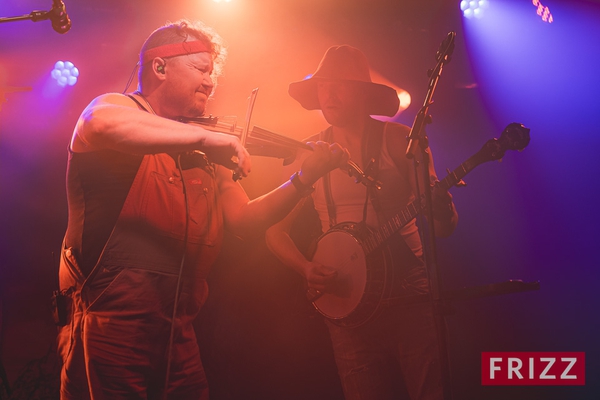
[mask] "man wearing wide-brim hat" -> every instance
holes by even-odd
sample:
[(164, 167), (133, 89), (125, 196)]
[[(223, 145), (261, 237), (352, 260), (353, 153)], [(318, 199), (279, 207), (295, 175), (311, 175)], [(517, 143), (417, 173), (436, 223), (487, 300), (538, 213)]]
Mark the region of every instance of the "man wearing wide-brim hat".
[(350, 83), (357, 86), (366, 98), (367, 110), (369, 115), (377, 115), (394, 116), (398, 110), (399, 104), (397, 93), (394, 89), (388, 86), (372, 82), (367, 59), (360, 50), (346, 45), (329, 47), (317, 69), (310, 78), (302, 81), (291, 83), (289, 87), (289, 94), (305, 108), (309, 110), (321, 109), (317, 94), (317, 86), (319, 82), (328, 81), (341, 81)]
[[(289, 84), (289, 94), (307, 110), (321, 110), (330, 127), (310, 139), (336, 142), (350, 151), (351, 158), (368, 177), (359, 180), (367, 184), (359, 184), (342, 169), (332, 171), (312, 187), (305, 185), (300, 175), (295, 177), (296, 186), (304, 189), (308, 200), (304, 207), (314, 207), (320, 219), (322, 238), (317, 241), (315, 257), (298, 249), (290, 234), (294, 221), (303, 211), (299, 206), (281, 222), (267, 230), (267, 245), (280, 260), (306, 278), (309, 298), (324, 317), (329, 330), (339, 374), (346, 399), (442, 399), (441, 369), (432, 306), (425, 302), (408, 306), (387, 301), (391, 297), (400, 298), (427, 293), (429, 288), (418, 226), (413, 218), (366, 257), (351, 244), (365, 239), (364, 231), (331, 229), (349, 221), (375, 231), (414, 200), (418, 194), (416, 179), (424, 179), (422, 171), (414, 171), (416, 163), (405, 156), (406, 140), (411, 128), (401, 124), (376, 120), (371, 115), (395, 116), (399, 106), (398, 95), (392, 87), (372, 82), (367, 59), (361, 51), (346, 44), (328, 48), (316, 71), (310, 78)], [(449, 236), (456, 226), (458, 218), (451, 196), (448, 192), (435, 187), (433, 193), (433, 212), (436, 235)], [(430, 153), (429, 184), (435, 183), (437, 179)], [(370, 182), (379, 182), (382, 189), (377, 189)], [(335, 236), (335, 241), (324, 240)]]

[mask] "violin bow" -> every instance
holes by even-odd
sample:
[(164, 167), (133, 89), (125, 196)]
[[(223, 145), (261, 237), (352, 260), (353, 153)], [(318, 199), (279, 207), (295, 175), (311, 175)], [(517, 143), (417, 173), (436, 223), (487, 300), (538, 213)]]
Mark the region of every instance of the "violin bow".
[[(246, 148), (246, 141), (250, 128), (251, 117), (258, 92), (258, 88), (254, 88), (251, 93), (249, 99), (248, 106), (245, 119), (245, 123), (243, 127), (240, 139), (242, 146)], [(233, 180), (236, 181), (242, 178), (239, 172), (233, 172)]]

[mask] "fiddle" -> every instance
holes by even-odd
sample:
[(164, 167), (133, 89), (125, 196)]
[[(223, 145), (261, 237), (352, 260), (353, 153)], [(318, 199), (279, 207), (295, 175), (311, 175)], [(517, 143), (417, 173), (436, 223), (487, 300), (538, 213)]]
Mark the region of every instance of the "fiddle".
[[(256, 126), (248, 130), (245, 138), (245, 142), (244, 146), (251, 155), (279, 158), (283, 159), (283, 165), (289, 165), (296, 159), (297, 151), (301, 149), (313, 151), (312, 147), (304, 143), (270, 131), (261, 127)], [(242, 139), (244, 136), (244, 128), (235, 125), (235, 117), (214, 117), (211, 115), (206, 117), (181, 117), (177, 120), (184, 123), (200, 124), (204, 129), (215, 132), (234, 135)], [(343, 169), (349, 176), (355, 178), (355, 183), (361, 183), (366, 186), (373, 186), (377, 189), (381, 189), (381, 182), (366, 174), (362, 170), (357, 164), (350, 160)]]
[[(301, 142), (270, 131), (261, 127), (255, 126), (246, 134), (244, 146), (251, 155), (279, 158), (283, 159), (283, 165), (290, 165), (295, 159), (299, 149), (312, 150), (312, 148), (306, 144)], [(243, 132), (243, 128), (235, 124), (235, 117), (213, 117), (212, 115), (205, 117), (179, 117), (178, 121), (186, 123), (193, 123), (201, 125), (205, 129), (212, 131), (236, 136), (242, 139)], [(232, 122), (226, 120), (234, 120)]]

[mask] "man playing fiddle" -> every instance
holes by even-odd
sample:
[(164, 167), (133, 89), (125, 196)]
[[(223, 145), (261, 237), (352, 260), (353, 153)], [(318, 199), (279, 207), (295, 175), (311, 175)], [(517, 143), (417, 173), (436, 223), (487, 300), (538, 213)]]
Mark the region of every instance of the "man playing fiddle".
[(224, 228), (239, 236), (265, 229), (286, 215), (301, 198), (303, 187), (312, 185), (319, 177), (347, 162), (347, 152), (339, 146), (323, 142), (309, 143), (314, 150), (291, 180), (251, 202), (228, 168), (218, 164), (236, 159), (235, 169), (242, 176), (248, 176), (251, 166), (249, 154), (235, 136), (208, 131), (199, 126), (177, 122), (179, 118), (202, 117), (223, 63), (225, 51), (217, 34), (199, 23), (180, 21), (160, 28), (150, 35), (141, 49), (138, 91), (125, 95), (112, 93), (99, 96), (88, 105), (78, 120), (70, 143), (67, 176), (69, 219), (61, 254), (59, 295), (69, 306), (58, 311), (65, 318), (59, 331), (58, 350), (63, 362), (61, 377), (61, 399), (159, 399), (208, 399), (208, 388), (191, 322), (207, 297), (206, 276), (219, 251)]

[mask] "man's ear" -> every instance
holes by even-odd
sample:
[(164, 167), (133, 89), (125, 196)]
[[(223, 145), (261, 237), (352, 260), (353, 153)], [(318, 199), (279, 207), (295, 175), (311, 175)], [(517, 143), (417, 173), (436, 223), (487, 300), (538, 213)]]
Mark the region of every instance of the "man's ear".
[(159, 57), (156, 57), (152, 62), (152, 68), (155, 76), (159, 79), (163, 80), (165, 78), (166, 70), (165, 72), (166, 64), (166, 60), (163, 59)]

